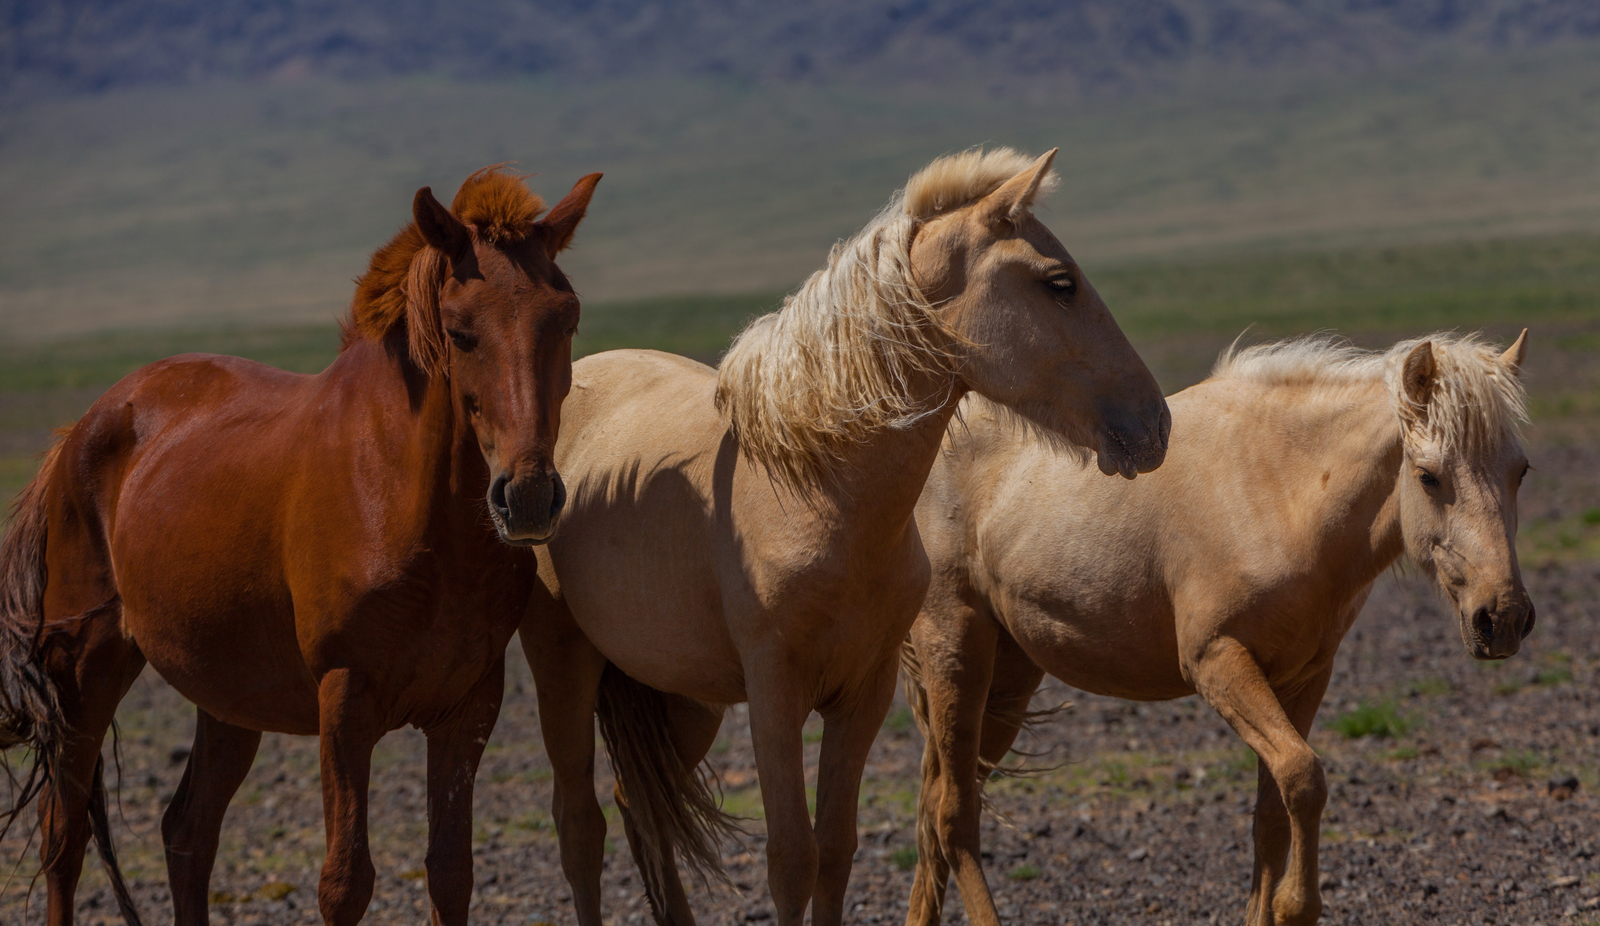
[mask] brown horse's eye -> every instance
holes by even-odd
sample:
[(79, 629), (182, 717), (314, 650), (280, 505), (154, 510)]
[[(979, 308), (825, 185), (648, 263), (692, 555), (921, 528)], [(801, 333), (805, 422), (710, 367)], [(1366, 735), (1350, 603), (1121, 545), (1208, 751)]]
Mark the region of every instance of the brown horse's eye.
[(454, 346), (458, 349), (464, 352), (469, 352), (474, 348), (476, 341), (471, 335), (463, 332), (447, 330), (447, 335)]
[(1045, 284), (1054, 291), (1070, 297), (1075, 294), (1077, 287), (1076, 281), (1070, 275), (1048, 279)]
[(1517, 482), (1519, 486), (1521, 485), (1531, 468), (1531, 463), (1525, 463), (1517, 478)]
[(1432, 488), (1437, 488), (1440, 484), (1438, 477), (1432, 473), (1425, 470), (1419, 473), (1419, 480), (1425, 487)]

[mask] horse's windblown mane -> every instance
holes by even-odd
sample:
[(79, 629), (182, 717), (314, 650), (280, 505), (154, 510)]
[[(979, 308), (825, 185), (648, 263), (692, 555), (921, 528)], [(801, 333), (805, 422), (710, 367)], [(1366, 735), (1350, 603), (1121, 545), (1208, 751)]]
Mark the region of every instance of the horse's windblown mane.
[[(814, 273), (777, 311), (755, 320), (741, 332), (720, 365), (716, 400), (744, 454), (790, 485), (814, 484), (836, 463), (843, 448), (884, 428), (907, 427), (929, 413), (924, 396), (910, 395), (910, 382), (927, 372), (950, 373), (952, 334), (944, 329), (912, 278), (910, 247), (917, 224), (976, 202), (1034, 163), (1033, 159), (1006, 147), (988, 151), (974, 150), (939, 158), (913, 176), (891, 202), (858, 233), (833, 247), (824, 268)], [(1055, 186), (1053, 173), (1041, 186), (1041, 193)]]
[[(372, 255), (367, 272), (358, 279), (348, 318), (344, 321), (342, 349), (363, 338), (381, 342), (400, 322), (405, 324), (410, 356), (424, 371), (435, 373), (445, 354), (444, 337), (439, 317), (439, 294), (449, 267), (446, 255), (429, 245), (413, 220)], [(528, 238), (545, 206), (541, 198), (526, 188), (520, 178), (503, 170), (503, 164), (480, 169), (465, 180), (452, 201), (451, 212), (471, 230), (475, 241), (498, 247), (510, 247)]]
[[(1321, 334), (1243, 348), (1233, 345), (1223, 352), (1213, 369), (1211, 380), (1238, 379), (1270, 385), (1299, 386), (1336, 390), (1381, 381), (1390, 395), (1393, 406), (1408, 439), (1419, 438), (1435, 444), (1444, 452), (1481, 452), (1501, 445), (1516, 434), (1517, 425), (1526, 420), (1526, 393), (1518, 377), (1500, 361), (1500, 350), (1475, 333), (1442, 332), (1401, 342), (1384, 351), (1364, 351), (1333, 335)], [(1436, 368), (1432, 397), (1425, 409), (1414, 404), (1405, 392), (1400, 372), (1408, 355), (1422, 342), (1431, 342)]]

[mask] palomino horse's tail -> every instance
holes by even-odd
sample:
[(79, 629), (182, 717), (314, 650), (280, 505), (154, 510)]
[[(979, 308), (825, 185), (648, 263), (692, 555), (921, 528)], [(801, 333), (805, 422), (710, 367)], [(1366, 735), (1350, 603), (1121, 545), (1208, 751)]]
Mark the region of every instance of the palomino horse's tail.
[[(28, 750), (28, 773), (19, 781), (2, 753), (0, 759), (12, 784), (13, 805), (0, 813), (0, 837), (6, 835), (16, 818), (58, 779), (63, 746), (70, 733), (63, 716), (57, 686), (45, 665), (43, 600), (47, 581), (46, 550), (48, 519), (45, 499), (62, 445), (59, 441), (45, 456), (38, 473), (13, 504), (10, 527), (0, 545), (0, 750), (23, 746)], [(118, 864), (110, 831), (102, 760), (95, 765), (88, 810), (93, 835), (121, 914), (130, 926), (140, 926), (141, 921)], [(43, 860), (46, 869), (56, 861), (52, 858)]]
[(670, 736), (670, 720), (664, 695), (608, 664), (602, 678), (597, 705), (600, 731), (606, 745), (636, 844), (636, 852), (646, 893), (659, 922), (664, 921), (668, 907), (665, 887), (676, 850), (702, 883), (728, 879), (721, 862), (721, 845), (741, 832), (734, 819), (720, 808), (720, 795), (700, 770), (685, 766)]

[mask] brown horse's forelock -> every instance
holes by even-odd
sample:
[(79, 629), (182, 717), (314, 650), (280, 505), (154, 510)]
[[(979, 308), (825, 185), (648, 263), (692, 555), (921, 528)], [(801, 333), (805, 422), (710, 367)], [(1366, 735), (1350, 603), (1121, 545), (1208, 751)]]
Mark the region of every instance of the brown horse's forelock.
[[(428, 244), (413, 221), (373, 254), (367, 271), (358, 279), (349, 315), (343, 323), (342, 350), (362, 338), (382, 343), (398, 325), (404, 322), (409, 356), (429, 376), (440, 371), (445, 355), (445, 339), (439, 312), (439, 295), (449, 269), (448, 257)], [(475, 172), (462, 184), (452, 203), (451, 212), (472, 230), (475, 241), (502, 249), (529, 239), (545, 206), (541, 198), (527, 189), (520, 178), (495, 165)]]

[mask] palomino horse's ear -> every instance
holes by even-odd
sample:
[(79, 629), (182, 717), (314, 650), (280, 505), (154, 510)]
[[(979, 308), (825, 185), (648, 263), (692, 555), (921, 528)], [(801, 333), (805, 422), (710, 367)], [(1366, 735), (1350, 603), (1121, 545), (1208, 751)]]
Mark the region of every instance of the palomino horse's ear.
[(1015, 224), (1024, 219), (1049, 175), (1053, 161), (1059, 148), (1046, 152), (1028, 168), (1014, 176), (982, 201), (981, 207), (988, 223), (992, 226), (1003, 224)]
[(1437, 364), (1430, 341), (1424, 341), (1416, 346), (1407, 356), (1402, 369), (1402, 381), (1406, 396), (1415, 406), (1426, 407), (1430, 400), (1437, 371)]
[(1511, 370), (1513, 374), (1519, 375), (1526, 355), (1528, 329), (1524, 328), (1514, 343), (1505, 351), (1500, 359), (1503, 364)]
[(595, 188), (603, 174), (596, 172), (581, 178), (565, 198), (556, 205), (538, 225), (545, 229), (544, 238), (548, 256), (552, 259), (560, 252), (570, 246), (576, 227), (584, 217)]
[(430, 187), (424, 186), (418, 190), (414, 198), (413, 215), (419, 230), (428, 244), (443, 253), (454, 263), (464, 256), (472, 247), (470, 230), (435, 198)]

